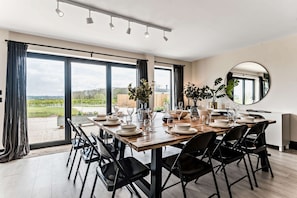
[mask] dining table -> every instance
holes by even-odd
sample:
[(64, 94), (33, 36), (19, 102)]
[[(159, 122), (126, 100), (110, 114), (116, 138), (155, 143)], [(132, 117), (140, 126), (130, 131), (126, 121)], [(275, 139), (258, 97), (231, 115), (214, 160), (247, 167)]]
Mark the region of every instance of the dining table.
[[(152, 131), (144, 133), (144, 132), (135, 133), (135, 135), (123, 135), (118, 132), (121, 131), (121, 125), (126, 123), (121, 118), (119, 123), (114, 125), (106, 124), (106, 121), (99, 121), (94, 117), (88, 117), (89, 120), (99, 127), (101, 134), (103, 131), (114, 137), (120, 142), (120, 157), (124, 157), (124, 149), (127, 145), (135, 150), (139, 152), (144, 151), (151, 150), (151, 158), (149, 166), (151, 171), (150, 177), (150, 181), (142, 179), (134, 183), (149, 197), (152, 198), (161, 198), (162, 196), (162, 148), (166, 146), (172, 146), (179, 145), (188, 140), (195, 135), (200, 133), (215, 132), (219, 135), (224, 133), (230, 129), (233, 125), (229, 125), (226, 127), (221, 127), (211, 126), (201, 122), (201, 118), (194, 121), (188, 117), (186, 117), (180, 120), (175, 119), (173, 124), (180, 123), (190, 123), (192, 128), (195, 132), (190, 134), (184, 133), (171, 133), (166, 123), (165, 124), (162, 120), (163, 113), (158, 113), (158, 114), (152, 123), (151, 130)], [(138, 122), (135, 117), (133, 124), (135, 124), (139, 130), (143, 129), (142, 122)], [(242, 124), (247, 124), (250, 128), (254, 123), (239, 123)], [(272, 120), (269, 120), (269, 123), (276, 123)], [(234, 123), (233, 126), (239, 125), (240, 124)]]

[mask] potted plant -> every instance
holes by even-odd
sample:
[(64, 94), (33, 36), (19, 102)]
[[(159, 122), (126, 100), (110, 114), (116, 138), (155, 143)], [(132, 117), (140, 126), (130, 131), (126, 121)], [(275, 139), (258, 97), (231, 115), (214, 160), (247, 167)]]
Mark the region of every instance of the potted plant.
[(149, 101), (149, 98), (152, 94), (152, 87), (145, 79), (141, 79), (140, 81), (140, 85), (137, 87), (132, 87), (132, 83), (131, 82), (128, 86), (128, 91), (129, 99), (132, 100), (136, 101), (138, 100), (140, 104), (140, 107), (137, 111), (139, 120), (141, 121), (145, 118), (144, 113), (146, 111), (143, 111), (147, 108), (146, 106)]
[(191, 116), (197, 116), (199, 115), (197, 106), (197, 102), (198, 100), (200, 101), (209, 97), (208, 87), (207, 86), (203, 86), (202, 88), (197, 87), (195, 84), (188, 82), (185, 87), (184, 89), (184, 93), (186, 97), (192, 99), (194, 105), (190, 108), (191, 112)]
[(236, 79), (232, 79), (228, 81), (227, 85), (222, 82), (224, 80), (220, 77), (214, 81), (214, 84), (212, 88), (211, 88), (208, 86), (206, 86), (208, 90), (207, 98), (212, 100), (213, 101), (209, 103), (209, 106), (211, 106), (215, 109), (217, 109), (217, 101), (215, 101), (219, 98), (225, 97), (227, 95), (230, 97), (232, 97), (234, 87), (238, 85), (239, 81)]

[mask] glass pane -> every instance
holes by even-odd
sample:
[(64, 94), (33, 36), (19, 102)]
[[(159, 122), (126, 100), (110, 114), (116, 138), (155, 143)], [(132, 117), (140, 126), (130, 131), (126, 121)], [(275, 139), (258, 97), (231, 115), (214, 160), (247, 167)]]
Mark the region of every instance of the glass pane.
[(128, 91), (128, 86), (131, 82), (133, 87), (136, 86), (136, 69), (134, 68), (116, 67), (112, 67), (112, 79), (111, 77), (112, 83), (112, 104), (113, 106), (112, 110), (114, 113), (114, 107), (116, 104), (119, 108), (119, 111), (125, 114), (127, 113), (127, 106), (136, 108), (136, 102), (133, 100), (129, 100)]
[(105, 65), (99, 65), (83, 63), (73, 62), (71, 64), (71, 69), (72, 75), (71, 73), (72, 91), (72, 121), (78, 124), (86, 125), (92, 123), (86, 117), (93, 116), (100, 114), (106, 114), (106, 69)]
[(170, 101), (171, 95), (170, 97), (171, 89), (171, 70), (168, 70), (155, 68), (154, 73), (155, 84), (154, 101), (154, 110), (157, 111), (163, 111), (165, 106), (165, 104), (171, 104), (171, 99)]
[(237, 87), (236, 85), (234, 88), (233, 99), (234, 97), (234, 102), (239, 104), (243, 104), (243, 81), (242, 79), (238, 79), (239, 83)]
[(254, 102), (254, 81), (252, 80), (247, 80), (246, 78), (245, 83), (245, 104), (253, 104)]
[(28, 122), (28, 130), (29, 142), (30, 144), (63, 140), (65, 139), (65, 132), (63, 127), (64, 123), (64, 62), (62, 61), (44, 59), (34, 58), (27, 58), (27, 100)]

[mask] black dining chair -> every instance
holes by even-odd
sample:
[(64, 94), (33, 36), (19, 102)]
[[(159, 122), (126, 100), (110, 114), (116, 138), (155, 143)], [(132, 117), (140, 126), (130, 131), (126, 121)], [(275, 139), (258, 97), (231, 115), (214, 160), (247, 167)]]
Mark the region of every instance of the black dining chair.
[[(112, 198), (114, 198), (116, 190), (124, 186), (126, 186), (132, 194), (132, 190), (128, 187), (131, 186), (131, 187), (138, 197), (140, 197), (140, 195), (132, 182), (142, 179), (148, 175), (150, 171), (148, 167), (133, 157), (126, 157), (117, 159), (108, 148), (104, 141), (101, 137), (97, 136), (96, 139), (99, 146), (97, 147), (101, 149), (101, 152), (108, 154), (111, 160), (110, 162), (103, 164), (98, 162), (98, 166), (96, 169), (96, 174), (91, 194), (91, 198), (93, 196), (96, 184), (98, 177), (100, 178), (102, 182), (105, 186), (108, 191), (112, 191)], [(94, 148), (95, 151), (98, 148), (94, 147)], [(98, 154), (100, 152), (97, 150)]]
[[(97, 141), (91, 136), (92, 141), (90, 139), (83, 130), (79, 125), (78, 129), (81, 134), (81, 139), (86, 143), (83, 145), (88, 145), (81, 149), (79, 162), (78, 163), (74, 179), (75, 184), (78, 174), (82, 179), (82, 175), (79, 171), (82, 159), (87, 166), (84, 176), (82, 180), (82, 185), (79, 197), (82, 197), (83, 192), (87, 178), (91, 163), (96, 162), (102, 163), (106, 162), (104, 160), (109, 160), (110, 156), (105, 153), (101, 153), (97, 151), (99, 150), (95, 148), (99, 145), (97, 145)], [(108, 144), (108, 149), (114, 155), (118, 154), (117, 153), (111, 144)], [(92, 142), (93, 138), (95, 141), (95, 143)]]
[[(90, 146), (90, 144), (83, 140), (81, 136), (81, 134), (77, 127), (72, 121), (70, 118), (67, 118), (67, 123), (68, 123), (70, 127), (72, 132), (74, 132), (74, 138), (72, 138), (71, 143), (71, 148), (68, 157), (66, 165), (66, 167), (68, 167), (70, 160), (71, 160), (71, 163), (68, 175), (68, 179), (70, 179), (70, 178), (73, 168), (77, 154), (78, 150), (81, 150), (82, 148), (86, 148)], [(95, 140), (91, 139), (92, 143), (94, 144), (96, 143)], [(73, 158), (72, 155), (72, 154), (74, 150), (74, 153)], [(72, 156), (72, 160), (71, 159), (71, 158)]]
[[(267, 146), (265, 138), (265, 130), (269, 124), (268, 121), (264, 121), (256, 124), (249, 129), (245, 135), (245, 136), (242, 143), (242, 147), (247, 154), (248, 154), (248, 158), (253, 177), (254, 178), (255, 186), (258, 187), (258, 183), (257, 182), (255, 173), (260, 170), (267, 169), (269, 170), (272, 177), (274, 177), (270, 163), (268, 157)], [(254, 154), (257, 158), (257, 164), (255, 169), (253, 165), (250, 156), (254, 156)], [(259, 169), (259, 163), (260, 159), (262, 160), (261, 166)]]
[[(225, 180), (227, 185), (228, 191), (230, 198), (232, 197), (231, 188), (231, 186), (247, 177), (250, 185), (250, 187), (253, 191), (253, 187), (249, 173), (245, 158), (245, 153), (240, 147), (243, 138), (245, 133), (246, 133), (248, 127), (245, 125), (241, 125), (230, 129), (222, 138), (222, 140), (218, 142), (213, 152), (212, 159), (214, 159), (219, 162), (220, 162), (220, 165), (218, 165), (219, 169), (223, 171), (224, 172)], [(243, 160), (244, 162), (245, 168), (247, 173), (231, 183), (229, 181), (226, 169), (225, 167), (230, 164), (237, 161), (239, 160)]]
[[(219, 191), (215, 175), (212, 164), (211, 158), (211, 154), (209, 151), (209, 147), (213, 144), (215, 140), (216, 134), (215, 132), (209, 132), (207, 133), (198, 134), (189, 140), (183, 147), (180, 153), (175, 155), (169, 156), (162, 159), (163, 167), (169, 171), (169, 173), (162, 187), (162, 190), (165, 190), (180, 183), (181, 183), (183, 192), (183, 196), (186, 198), (186, 192), (185, 188), (188, 183), (208, 173), (212, 172), (213, 177), (215, 185), (216, 191), (212, 196), (216, 195), (220, 197)], [(181, 179), (180, 181), (171, 185), (167, 186), (166, 185), (168, 181), (172, 174)], [(197, 153), (204, 153), (203, 157), (200, 159), (197, 158)]]

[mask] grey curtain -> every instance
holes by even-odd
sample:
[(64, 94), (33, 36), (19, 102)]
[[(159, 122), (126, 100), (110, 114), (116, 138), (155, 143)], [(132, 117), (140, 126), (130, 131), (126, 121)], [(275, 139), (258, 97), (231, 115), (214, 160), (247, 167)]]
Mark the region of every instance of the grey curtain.
[(27, 119), (26, 96), (26, 65), (27, 49), (27, 45), (23, 43), (8, 41), (8, 52), (7, 65), (6, 88), (5, 111), (4, 117), (3, 140), (4, 151), (0, 155), (0, 162), (6, 162), (15, 159), (21, 158), (29, 153), (29, 148), (27, 130)]
[[(138, 87), (140, 84), (140, 80), (143, 79), (147, 80), (148, 82), (148, 75), (147, 60), (140, 60), (138, 59), (136, 63), (136, 83)], [(140, 107), (140, 105), (138, 102), (137, 106)], [(149, 104), (146, 105), (149, 106)]]
[(183, 102), (184, 105), (184, 96), (183, 92), (184, 88), (184, 70), (183, 65), (173, 65), (174, 75), (174, 95), (175, 93), (174, 101), (174, 105), (177, 106), (178, 104), (178, 102)]

